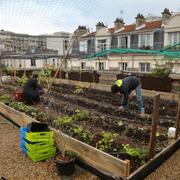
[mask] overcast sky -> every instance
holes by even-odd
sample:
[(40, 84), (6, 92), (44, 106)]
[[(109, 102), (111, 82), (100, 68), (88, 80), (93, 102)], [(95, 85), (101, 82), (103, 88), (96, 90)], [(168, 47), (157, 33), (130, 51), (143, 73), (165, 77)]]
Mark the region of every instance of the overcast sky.
[(95, 30), (95, 26), (98, 21), (102, 22), (109, 27), (113, 27), (113, 21), (118, 17), (122, 17), (126, 24), (132, 23), (135, 21), (134, 17), (140, 12), (145, 16), (149, 14), (160, 16), (163, 9), (168, 8), (174, 12), (180, 11), (180, 0), (0, 0), (0, 29), (11, 31), (18, 33), (25, 33), (34, 35), (41, 34), (52, 34), (53, 32), (64, 31), (72, 32), (76, 29), (78, 25), (85, 25), (90, 28), (91, 31)]

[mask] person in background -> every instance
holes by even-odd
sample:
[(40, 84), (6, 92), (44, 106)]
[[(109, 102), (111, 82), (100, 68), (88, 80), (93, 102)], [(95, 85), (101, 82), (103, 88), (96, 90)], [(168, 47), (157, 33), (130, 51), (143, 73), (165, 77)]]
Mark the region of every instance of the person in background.
[(43, 88), (38, 84), (38, 72), (33, 72), (32, 75), (25, 84), (23, 88), (23, 99), (26, 103), (30, 104), (34, 104), (39, 102), (40, 100), (40, 94), (41, 96), (44, 92)]
[(123, 79), (119, 79), (114, 83), (116, 84), (112, 85), (111, 90), (112, 93), (120, 93), (124, 95), (122, 105), (117, 109), (120, 111), (128, 110), (129, 108), (129, 97), (132, 91), (135, 90), (136, 94), (136, 101), (138, 108), (138, 112), (142, 115), (144, 115), (143, 100), (142, 101), (141, 89), (141, 85), (140, 81), (137, 77), (133, 76), (130, 76)]

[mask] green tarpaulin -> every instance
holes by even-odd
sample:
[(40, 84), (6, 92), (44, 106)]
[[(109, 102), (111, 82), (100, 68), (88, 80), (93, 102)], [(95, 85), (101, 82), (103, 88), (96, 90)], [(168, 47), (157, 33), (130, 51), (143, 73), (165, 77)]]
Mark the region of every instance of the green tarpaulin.
[[(92, 59), (94, 58), (103, 56), (109, 54), (129, 54), (127, 53), (132, 54), (130, 53), (135, 54), (142, 54), (157, 55), (161, 55), (166, 57), (165, 59), (173, 58), (171, 59), (176, 60), (178, 58), (180, 58), (180, 49), (177, 50), (177, 47), (179, 48), (180, 47), (180, 43), (176, 44), (172, 46), (169, 46), (169, 47), (158, 50), (146, 50), (138, 49), (122, 48), (115, 48), (98, 52), (93, 55), (87, 57), (87, 59)], [(175, 48), (176, 50), (174, 50)], [(167, 58), (168, 57), (170, 58)]]

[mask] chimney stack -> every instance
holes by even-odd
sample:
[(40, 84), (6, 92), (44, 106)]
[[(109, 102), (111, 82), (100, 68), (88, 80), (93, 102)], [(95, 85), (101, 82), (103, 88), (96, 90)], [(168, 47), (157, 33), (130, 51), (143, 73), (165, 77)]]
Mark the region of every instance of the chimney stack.
[(168, 22), (172, 14), (170, 13), (169, 9), (165, 8), (163, 12), (162, 13), (162, 25), (167, 25)]
[(143, 25), (145, 25), (146, 21), (143, 15), (139, 13), (138, 13), (136, 17), (135, 16), (136, 22), (136, 28), (138, 28), (142, 26)]
[(106, 27), (103, 22), (98, 22), (96, 25), (96, 31), (97, 31), (102, 28), (105, 27)]
[(85, 27), (87, 26), (77, 26), (79, 27), (75, 30), (74, 34), (78, 34), (76, 35), (81, 36), (88, 33), (90, 31)]
[(114, 22), (115, 31), (116, 31), (120, 29), (124, 28), (124, 24), (125, 24), (122, 18), (116, 18), (116, 20)]

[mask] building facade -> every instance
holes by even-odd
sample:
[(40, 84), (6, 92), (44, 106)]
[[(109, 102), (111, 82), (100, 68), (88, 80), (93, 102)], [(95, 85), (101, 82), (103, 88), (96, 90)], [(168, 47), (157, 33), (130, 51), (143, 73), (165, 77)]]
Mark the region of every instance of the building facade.
[[(23, 67), (19, 67), (18, 63), (16, 63), (16, 68), (39, 68), (45, 64), (48, 63), (56, 66), (61, 59), (67, 52), (69, 45), (74, 41), (68, 58), (64, 66), (69, 69), (97, 70), (121, 71), (133, 71), (146, 73), (150, 72), (157, 66), (167, 65), (171, 67), (173, 73), (180, 73), (180, 59), (173, 59), (170, 57), (141, 54), (132, 53), (126, 54), (109, 54), (101, 57), (90, 59), (86, 58), (87, 56), (94, 55), (95, 53), (114, 48), (124, 48), (152, 50), (159, 50), (175, 44), (180, 43), (180, 13), (172, 13), (166, 8), (165, 8), (160, 18), (144, 18), (143, 14), (138, 14), (135, 18), (135, 23), (126, 25), (122, 18), (116, 18), (114, 22), (114, 27), (110, 28), (106, 27), (103, 22), (98, 22), (96, 25), (96, 32), (91, 32), (84, 26), (78, 26), (72, 37), (71, 34), (63, 32), (54, 33), (53, 35), (33, 36), (26, 36), (24, 35), (20, 37), (9, 32), (8, 33), (2, 32), (0, 34), (0, 48), (3, 49), (16, 51), (25, 49), (31, 45), (32, 48), (38, 46), (43, 48), (40, 49), (53, 50), (57, 51), (57, 53), (52, 53), (54, 56), (54, 60), (47, 60), (47, 58), (43, 58), (37, 63), (33, 63), (32, 57), (27, 61), (27, 65)], [(2, 56), (3, 62), (5, 62), (6, 66), (10, 67), (14, 57)], [(173, 50), (180, 51), (179, 47), (177, 47)], [(37, 53), (42, 54), (43, 50)], [(74, 40), (75, 36), (79, 37)]]

